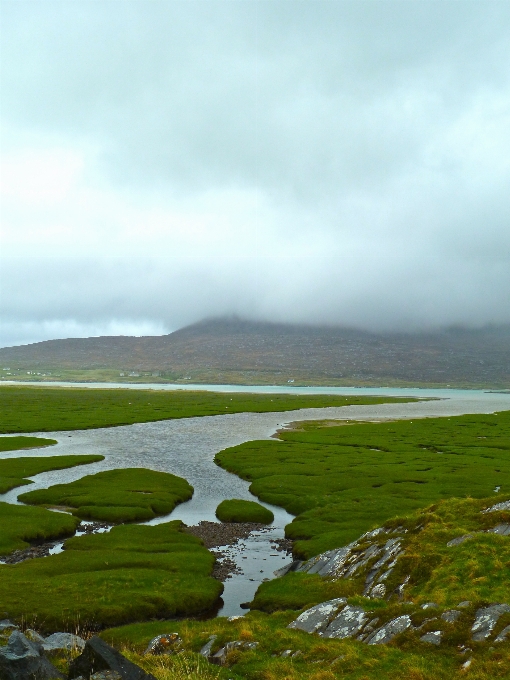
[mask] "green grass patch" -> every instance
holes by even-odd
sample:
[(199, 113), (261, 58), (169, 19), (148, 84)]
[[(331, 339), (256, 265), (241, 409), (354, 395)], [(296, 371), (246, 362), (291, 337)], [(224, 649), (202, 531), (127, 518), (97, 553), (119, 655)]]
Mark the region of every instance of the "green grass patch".
[(268, 509), (256, 502), (237, 499), (223, 500), (218, 506), (216, 510), (216, 517), (222, 522), (249, 522), (266, 524), (270, 524), (274, 519), (274, 514)]
[(31, 484), (33, 482), (27, 478), (47, 471), (65, 469), (79, 465), (84, 465), (103, 460), (105, 456), (99, 455), (65, 455), (63, 456), (49, 456), (23, 457), (4, 459), (0, 459), (0, 493), (5, 493), (11, 489), (19, 486)]
[(283, 577), (260, 584), (250, 608), (270, 613), (280, 610), (297, 610), (306, 609), (320, 602), (336, 598), (354, 596), (359, 590), (359, 584), (351, 580), (343, 580), (335, 581), (327, 580), (316, 574), (296, 573), (290, 573)]
[[(67, 514), (54, 512), (41, 508), (28, 507), (0, 502), (0, 555), (6, 555), (16, 550), (27, 548), (31, 541), (55, 539), (73, 534), (80, 520), (73, 516)], [(0, 574), (4, 568), (0, 565)]]
[(29, 449), (49, 446), (57, 444), (57, 440), (38, 437), (14, 436), (15, 437), (0, 437), (0, 452), (24, 449)]
[(217, 464), (251, 482), (250, 491), (267, 503), (281, 506), (298, 517), (286, 527), (286, 536), (295, 539), (295, 556), (306, 558), (350, 542), (366, 531), (382, 524), (396, 514), (405, 514), (447, 497), (487, 497), (497, 487), (508, 491), (510, 475), (510, 411), (489, 415), (474, 415), (382, 423), (358, 423), (329, 427), (307, 423), (299, 430), (281, 432), (279, 440), (252, 441), (216, 454)]
[(302, 395), (234, 393), (217, 393), (205, 391), (173, 391), (44, 387), (36, 386), (1, 385), (0, 390), (0, 433), (57, 431), (106, 427), (169, 419), (231, 413), (285, 411), (304, 408), (417, 401), (411, 398), (371, 397), (345, 397), (334, 395)]
[(215, 558), (204, 548), (200, 540), (181, 531), (182, 522), (175, 521), (154, 526), (126, 525), (115, 527), (109, 533), (76, 537), (66, 541), (64, 553), (17, 564), (1, 566), (0, 599), (4, 615), (17, 622), (23, 621), (42, 630), (49, 631), (71, 629), (78, 625), (94, 628), (153, 618), (194, 615), (211, 608), (221, 593), (222, 584), (210, 576)]
[(125, 468), (96, 473), (67, 484), (61, 484), (23, 494), (18, 497), (24, 503), (49, 506), (62, 506), (73, 508), (73, 514), (83, 519), (90, 519), (117, 523), (124, 522), (145, 521), (171, 512), (177, 504), (190, 499), (193, 494), (193, 487), (185, 480), (172, 474), (140, 468)]
[[(475, 603), (510, 602), (510, 537), (484, 532), (502, 523), (510, 523), (510, 511), (482, 514), (482, 510), (499, 501), (498, 496), (490, 499), (450, 499), (431, 506), (406, 518), (397, 518), (390, 523), (410, 527), (404, 543), (405, 554), (400, 557), (388, 583), (388, 591), (407, 575), (411, 575), (407, 595), (418, 603), (433, 601), (442, 606), (454, 606), (465, 599)], [(449, 547), (446, 545), (451, 539), (471, 533), (473, 537), (458, 545)]]

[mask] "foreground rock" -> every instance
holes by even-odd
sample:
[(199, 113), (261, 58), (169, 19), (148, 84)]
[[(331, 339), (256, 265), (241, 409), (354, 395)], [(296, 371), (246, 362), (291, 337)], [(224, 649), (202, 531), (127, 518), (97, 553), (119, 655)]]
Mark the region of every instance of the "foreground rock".
[[(346, 605), (346, 599), (340, 598), (321, 603), (310, 608), (301, 614), (289, 624), (288, 628), (316, 634), (322, 637), (339, 639), (354, 638), (369, 645), (389, 643), (398, 635), (408, 630), (420, 631), (428, 623), (441, 621), (453, 627), (462, 615), (461, 611), (454, 609), (446, 610), (442, 613), (434, 611), (435, 616), (423, 622), (418, 614), (425, 609), (437, 609), (437, 605), (429, 603), (410, 613), (405, 613), (381, 623), (379, 617), (372, 618), (373, 614), (359, 606)], [(478, 643), (493, 638), (494, 643), (505, 642), (510, 636), (510, 626), (506, 626), (494, 637), (494, 632), (501, 616), (510, 613), (510, 606), (504, 603), (500, 603), (476, 610), (470, 625), (470, 639)], [(439, 646), (442, 640), (443, 630), (432, 630), (420, 636), (421, 641)], [(461, 602), (458, 606), (465, 609), (471, 603)], [(379, 616), (384, 618), (384, 610), (380, 610)], [(416, 624), (412, 624), (415, 616)]]
[(119, 652), (98, 637), (96, 635), (86, 642), (83, 653), (73, 661), (70, 665), (68, 676), (68, 680), (76, 680), (81, 677), (84, 680), (89, 680), (99, 673), (110, 672), (110, 676), (104, 675), (105, 678), (113, 678), (112, 672), (116, 673), (119, 677), (114, 680), (156, 680), (154, 676), (147, 673), (131, 662)]
[(10, 636), (8, 643), (5, 647), (0, 647), (0, 677), (4, 680), (64, 680), (64, 676), (44, 657), (42, 645), (38, 643), (30, 640), (17, 629)]

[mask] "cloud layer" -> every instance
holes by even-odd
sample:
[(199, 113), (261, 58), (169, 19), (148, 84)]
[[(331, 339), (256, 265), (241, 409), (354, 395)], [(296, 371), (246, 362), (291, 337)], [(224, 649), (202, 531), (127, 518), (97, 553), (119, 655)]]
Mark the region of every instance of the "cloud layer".
[(3, 345), (71, 335), (162, 333), (207, 316), (234, 314), (260, 319), (337, 324), (376, 329), (414, 329), (456, 324), (510, 323), (510, 235), (508, 189), (510, 185), (510, 55), (507, 45), (510, 5), (499, 2), (273, 2), (78, 2), (4, 2), (2, 26), (2, 291)]

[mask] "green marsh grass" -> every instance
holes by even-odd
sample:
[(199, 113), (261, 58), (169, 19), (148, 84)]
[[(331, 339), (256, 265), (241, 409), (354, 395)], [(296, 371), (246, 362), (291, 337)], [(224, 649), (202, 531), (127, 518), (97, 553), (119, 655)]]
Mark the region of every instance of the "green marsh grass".
[(331, 395), (298, 395), (276, 394), (226, 393), (179, 390), (175, 391), (42, 387), (36, 386), (0, 385), (0, 433), (59, 431), (107, 427), (168, 419), (225, 414), (226, 413), (287, 411), (302, 408), (417, 401), (411, 398), (371, 397), (346, 397)]
[(91, 630), (106, 626), (153, 618), (193, 615), (209, 610), (222, 592), (222, 584), (211, 577), (214, 558), (198, 539), (181, 531), (182, 524), (179, 520), (154, 526), (124, 525), (115, 527), (108, 533), (76, 537), (68, 540), (62, 553), (13, 565), (1, 565), (0, 600), (5, 616), (17, 622), (24, 621), (30, 626), (35, 620), (38, 629), (51, 632), (72, 626), (78, 621)]
[(57, 444), (57, 440), (39, 437), (13, 436), (11, 437), (0, 437), (0, 452), (25, 449), (29, 449), (49, 446)]
[(171, 474), (142, 468), (123, 468), (96, 473), (67, 484), (61, 484), (21, 494), (18, 499), (27, 504), (70, 507), (75, 515), (83, 519), (105, 521), (115, 523), (141, 521), (146, 521), (160, 515), (169, 514), (177, 504), (190, 499), (193, 494), (193, 489), (186, 480)]
[[(11, 489), (19, 486), (31, 484), (33, 482), (26, 478), (32, 476), (48, 471), (65, 469), (80, 465), (84, 465), (103, 460), (105, 456), (99, 455), (64, 455), (62, 456), (45, 456), (23, 457), (0, 459), (0, 493), (5, 493)], [(5, 438), (0, 438), (0, 443)]]
[(281, 506), (297, 516), (286, 528), (287, 537), (295, 539), (295, 556), (307, 558), (329, 549), (344, 545), (393, 516), (409, 512), (447, 497), (487, 497), (498, 486), (502, 492), (510, 490), (510, 412), (503, 413), (376, 423), (354, 423), (323, 427), (321, 423), (305, 423), (300, 431), (281, 431), (278, 440), (253, 441), (219, 452), (215, 459), (217, 464), (251, 482), (250, 490), (263, 501)]
[(260, 504), (253, 501), (248, 501), (237, 499), (223, 500), (218, 506), (216, 510), (216, 517), (222, 522), (232, 523), (241, 522), (239, 523), (248, 522), (266, 524), (270, 524), (274, 519), (274, 513)]
[[(72, 535), (81, 520), (68, 514), (52, 512), (45, 509), (16, 505), (0, 502), (0, 556), (8, 555), (14, 551), (27, 548), (32, 541), (57, 539)], [(0, 565), (0, 573), (3, 573), (4, 566)]]
[[(79, 523), (78, 519), (67, 514), (51, 512), (45, 509), (11, 504), (0, 502), (0, 555), (6, 555), (14, 551), (27, 548), (32, 541), (55, 539), (71, 535)], [(52, 470), (59, 470), (103, 460), (105, 456), (97, 455), (68, 455), (64, 456), (41, 456), (0, 459), (0, 493), (4, 493), (16, 487), (33, 483), (26, 477)], [(0, 444), (7, 441), (3, 451), (11, 451), (15, 443), (22, 445), (35, 438), (12, 437), (0, 439)], [(38, 440), (38, 441), (54, 443), (53, 440)]]

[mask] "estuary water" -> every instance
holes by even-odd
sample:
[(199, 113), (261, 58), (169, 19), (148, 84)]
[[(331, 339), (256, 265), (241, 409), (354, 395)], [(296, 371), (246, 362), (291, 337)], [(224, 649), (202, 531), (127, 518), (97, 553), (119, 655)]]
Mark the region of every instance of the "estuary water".
[[(215, 521), (215, 509), (222, 500), (230, 498), (257, 500), (249, 493), (249, 484), (215, 465), (213, 458), (218, 451), (250, 440), (270, 438), (278, 429), (293, 421), (328, 419), (372, 420), (399, 419), (461, 415), (467, 413), (489, 413), (510, 409), (510, 394), (465, 390), (321, 388), (210, 386), (214, 391), (277, 392), (339, 394), (435, 397), (435, 400), (407, 403), (303, 409), (282, 413), (244, 413), (170, 420), (91, 430), (36, 433), (57, 440), (57, 445), (44, 449), (1, 453), (0, 457), (35, 456), (93, 453), (105, 455), (104, 461), (66, 470), (48, 472), (33, 477), (30, 489), (44, 488), (57, 483), (66, 483), (95, 472), (121, 467), (145, 467), (175, 474), (187, 479), (195, 489), (193, 498), (177, 507), (169, 516), (155, 519), (151, 523), (180, 519), (190, 526), (202, 520)], [(227, 616), (244, 614), (239, 604), (251, 600), (261, 580), (272, 578), (272, 572), (284, 564), (285, 557), (272, 548), (275, 539), (284, 538), (284, 526), (293, 519), (284, 509), (268, 506), (274, 511), (275, 519), (268, 532), (260, 532), (241, 542), (240, 550), (228, 552), (244, 573), (235, 575), (225, 582), (224, 605), (218, 614)], [(28, 489), (23, 486), (0, 496), (0, 501), (17, 503), (17, 496)], [(134, 388), (169, 389), (168, 385), (133, 385)], [(191, 386), (187, 389), (203, 389), (208, 386)], [(493, 489), (487, 488), (487, 496)]]

